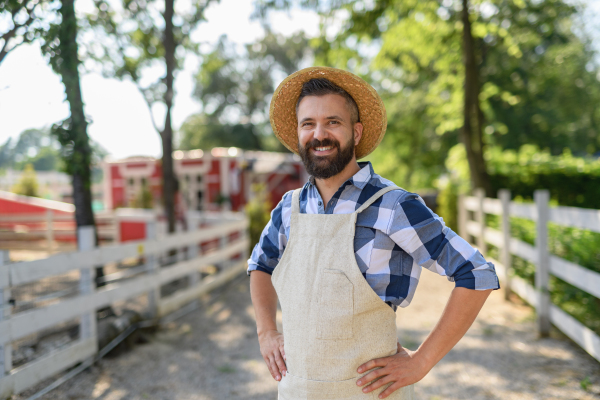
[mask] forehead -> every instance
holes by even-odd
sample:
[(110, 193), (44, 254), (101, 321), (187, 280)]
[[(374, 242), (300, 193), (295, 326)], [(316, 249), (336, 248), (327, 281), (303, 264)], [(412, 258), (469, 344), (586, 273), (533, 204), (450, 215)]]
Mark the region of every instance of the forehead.
[(297, 115), (298, 119), (307, 118), (326, 118), (333, 115), (336, 115), (343, 118), (350, 118), (350, 111), (346, 100), (343, 96), (336, 94), (328, 94), (321, 96), (306, 96), (299, 102)]

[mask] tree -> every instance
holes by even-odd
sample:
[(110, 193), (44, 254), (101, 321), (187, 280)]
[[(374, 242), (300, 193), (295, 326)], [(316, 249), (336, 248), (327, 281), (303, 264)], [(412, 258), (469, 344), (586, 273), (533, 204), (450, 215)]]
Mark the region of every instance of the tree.
[[(377, 169), (389, 171), (390, 177), (400, 184), (416, 189), (435, 185), (436, 178), (445, 171), (444, 160), (450, 147), (456, 143), (468, 113), (472, 134), (470, 144), (474, 156), (479, 146), (495, 145), (516, 150), (528, 142), (559, 155), (566, 146), (578, 154), (592, 154), (600, 148), (599, 120), (600, 84), (597, 77), (599, 71), (589, 40), (572, 32), (572, 25), (578, 9), (561, 0), (472, 0), (463, 4), (463, 0), (376, 0), (371, 2), (347, 1), (339, 12), (332, 8), (323, 9), (329, 3), (321, 2), (324, 24), (333, 16), (341, 27), (332, 41), (323, 36), (314, 42), (318, 49), (316, 63), (336, 66), (356, 72), (372, 83), (384, 98), (388, 114), (388, 132), (382, 145), (370, 156)], [(467, 10), (471, 29), (472, 47), (464, 56), (464, 40), (469, 40), (464, 20)], [(474, 161), (470, 167), (476, 173), (484, 169)], [(465, 80), (467, 55), (469, 63), (469, 83)], [(472, 186), (481, 186), (472, 175)], [(262, 1), (261, 3), (286, 3), (282, 1)], [(476, 109), (478, 99), (480, 111)]]
[(62, 0), (60, 10), (61, 21), (50, 28), (43, 43), (42, 50), (49, 58), (51, 67), (60, 75), (65, 88), (66, 99), (70, 108), (70, 117), (52, 126), (51, 130), (61, 145), (61, 155), (64, 161), (66, 172), (71, 175), (73, 188), (73, 199), (75, 207), (75, 217), (77, 226), (95, 226), (95, 220), (92, 208), (91, 181), (91, 168), (92, 152), (87, 131), (87, 121), (85, 115), (80, 85), (78, 47), (77, 39), (78, 29), (74, 6), (74, 0)]
[[(178, 185), (173, 166), (173, 140), (172, 113), (174, 94), (174, 83), (176, 72), (181, 68), (186, 52), (198, 53), (198, 46), (191, 40), (190, 36), (196, 26), (205, 19), (204, 15), (206, 8), (216, 0), (192, 0), (189, 12), (176, 12), (174, 0), (155, 1), (139, 0), (125, 0), (120, 4), (121, 10), (114, 11), (107, 0), (95, 0), (97, 12), (88, 16), (88, 22), (96, 34), (95, 40), (88, 43), (87, 50), (89, 56), (99, 61), (105, 75), (122, 79), (131, 79), (142, 93), (148, 106), (154, 127), (161, 137), (163, 153), (162, 159), (163, 197), (169, 232), (175, 232), (175, 200)], [(164, 122), (160, 128), (151, 112), (154, 104), (163, 104), (165, 112)], [(148, 85), (147, 74), (154, 68), (162, 69), (164, 76)]]
[(478, 64), (476, 60), (476, 51), (470, 19), (469, 4), (469, 0), (462, 0), (461, 21), (462, 19), (462, 44), (463, 62), (465, 74), (464, 78), (463, 109), (463, 125), (461, 131), (461, 138), (466, 150), (467, 157), (470, 168), (470, 179), (474, 188), (483, 188), (488, 197), (492, 197), (490, 180), (487, 171), (484, 155), (483, 127), (484, 119), (480, 104), (480, 88)]
[(45, 26), (43, 19), (48, 17), (48, 14), (54, 13), (54, 9), (58, 3), (54, 1), (42, 0), (0, 0), (0, 20), (4, 22), (2, 26), (5, 30), (0, 30), (0, 64), (10, 52), (19, 46), (25, 43), (30, 43), (40, 37), (45, 31)]
[(22, 169), (28, 164), (32, 164), (36, 171), (48, 171), (61, 169), (60, 150), (60, 145), (54, 136), (53, 137), (47, 129), (27, 129), (21, 133), (15, 142), (9, 137), (4, 144), (0, 145), (0, 168), (7, 168)]
[(267, 29), (265, 36), (254, 43), (246, 45), (242, 54), (238, 50), (225, 36), (221, 37), (214, 50), (204, 56), (203, 61), (196, 76), (195, 97), (203, 103), (203, 113), (189, 117), (181, 128), (181, 148), (208, 148), (216, 146), (234, 146), (246, 149), (288, 151), (275, 138), (270, 129), (268, 110), (270, 99), (275, 89), (275, 75), (285, 76), (297, 71), (302, 63), (307, 61), (312, 54), (308, 39), (302, 31), (287, 37), (272, 32)]
[(223, 124), (212, 121), (204, 114), (196, 114), (187, 118), (180, 128), (179, 133), (181, 137), (179, 148), (183, 150), (202, 149), (211, 149), (214, 147), (236, 147), (247, 150), (263, 150), (263, 144), (255, 126), (251, 124)]

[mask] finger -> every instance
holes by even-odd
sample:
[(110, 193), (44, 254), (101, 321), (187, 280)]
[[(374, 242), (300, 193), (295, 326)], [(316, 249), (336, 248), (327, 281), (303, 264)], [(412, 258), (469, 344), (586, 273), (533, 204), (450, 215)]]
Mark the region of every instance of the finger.
[(275, 359), (275, 362), (279, 371), (283, 374), (285, 375), (285, 373), (287, 369), (284, 361), (279, 351), (275, 351), (274, 355)]
[(363, 392), (367, 393), (377, 389), (389, 383), (394, 381), (392, 377), (390, 375), (386, 375), (374, 381), (370, 384), (367, 386), (363, 388)]
[(271, 373), (271, 374), (275, 380), (279, 381), (281, 379), (279, 370), (276, 363), (275, 362), (274, 358), (271, 356), (269, 359), (268, 366)]
[(384, 358), (374, 359), (367, 362), (358, 367), (358, 373), (361, 373), (368, 370), (378, 367), (383, 367), (388, 364), (387, 363), (387, 357)]
[(286, 360), (286, 357), (284, 347), (282, 344), (280, 347), (280, 352), (284, 360)]
[(380, 368), (376, 370), (369, 373), (362, 377), (357, 381), (357, 385), (361, 386), (370, 382), (378, 378), (388, 374), (386, 370), (384, 368)]
[(397, 381), (391, 385), (382, 392), (379, 396), (381, 399), (385, 398), (392, 394), (395, 391), (399, 389), (404, 386), (398, 381)]

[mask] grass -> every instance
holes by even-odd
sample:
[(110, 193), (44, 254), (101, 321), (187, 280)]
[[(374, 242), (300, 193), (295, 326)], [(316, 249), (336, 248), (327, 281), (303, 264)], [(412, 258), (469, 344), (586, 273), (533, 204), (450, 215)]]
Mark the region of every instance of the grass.
[(236, 372), (236, 369), (233, 367), (228, 365), (225, 365), (217, 367), (217, 370), (222, 373), (232, 373)]

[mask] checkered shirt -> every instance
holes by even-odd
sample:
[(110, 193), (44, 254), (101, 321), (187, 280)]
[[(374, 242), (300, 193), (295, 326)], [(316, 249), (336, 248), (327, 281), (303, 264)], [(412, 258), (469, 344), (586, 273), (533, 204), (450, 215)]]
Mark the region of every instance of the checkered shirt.
[[(493, 264), (486, 261), (480, 253), (444, 224), (443, 219), (431, 211), (417, 194), (400, 189), (388, 192), (357, 216), (354, 246), (356, 261), (364, 277), (377, 295), (394, 309), (409, 306), (418, 284), (422, 267), (446, 277), (457, 286), (476, 290), (499, 289), (499, 282)], [(300, 193), (300, 212), (311, 214), (343, 214), (352, 213), (379, 190), (395, 184), (375, 174), (370, 163), (359, 163), (360, 171), (342, 185), (324, 208), (322, 199), (312, 178), (305, 184)], [(259, 243), (255, 246), (248, 262), (248, 275), (256, 269), (271, 274), (283, 255), (290, 233), (292, 191), (288, 191), (271, 214), (271, 219), (262, 232)]]

